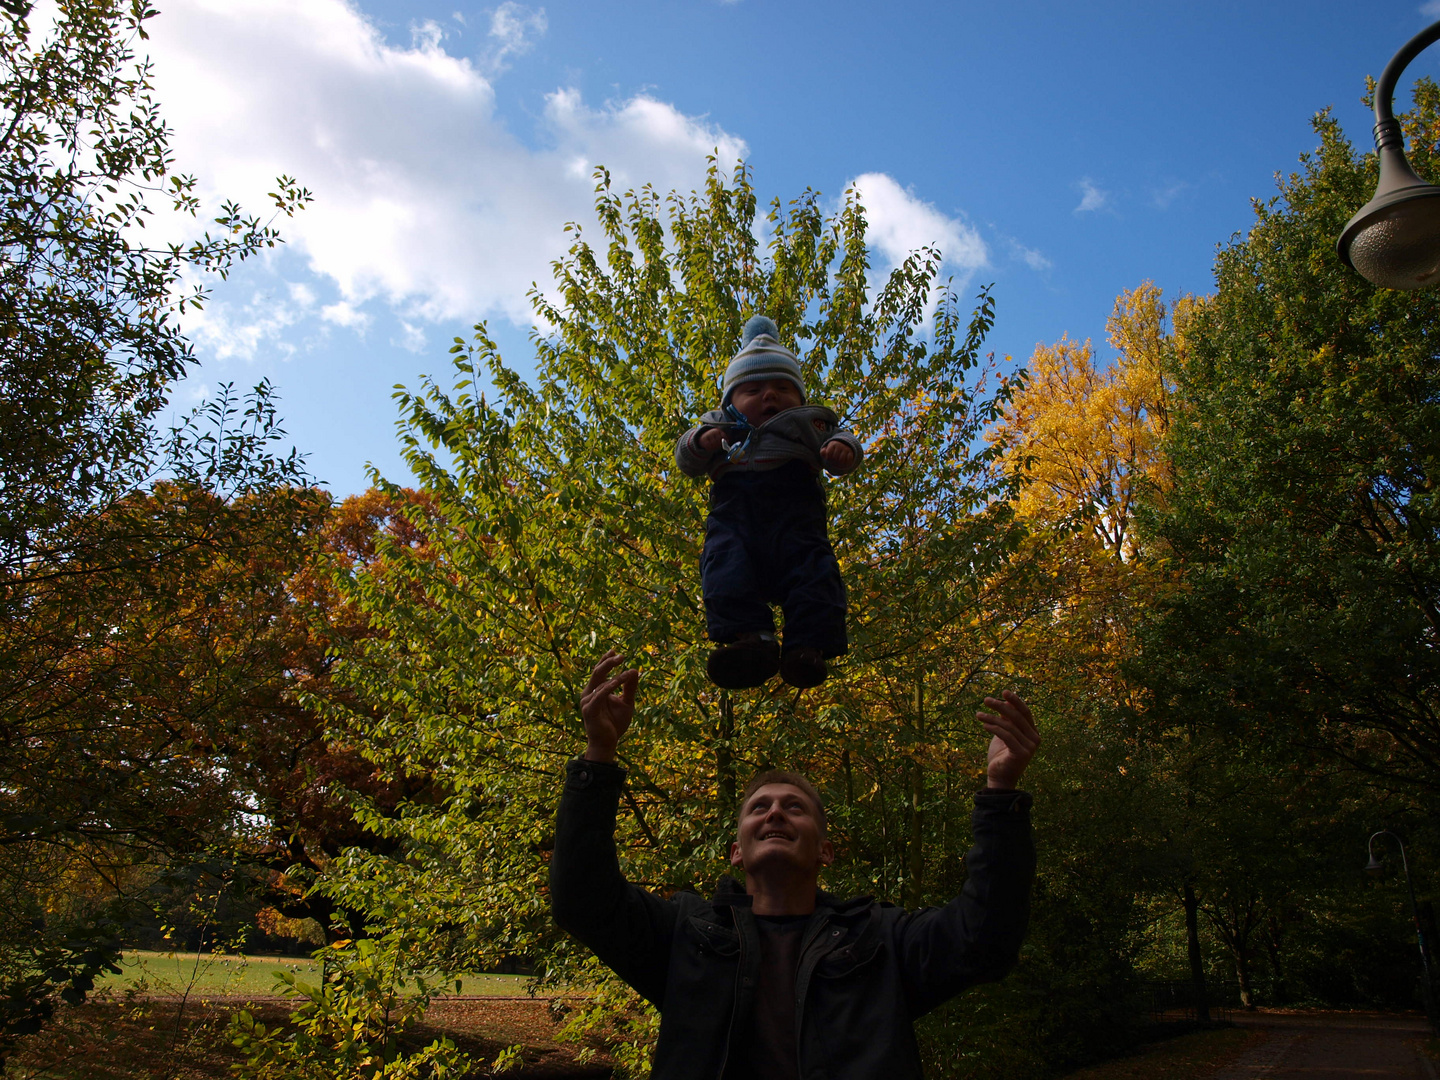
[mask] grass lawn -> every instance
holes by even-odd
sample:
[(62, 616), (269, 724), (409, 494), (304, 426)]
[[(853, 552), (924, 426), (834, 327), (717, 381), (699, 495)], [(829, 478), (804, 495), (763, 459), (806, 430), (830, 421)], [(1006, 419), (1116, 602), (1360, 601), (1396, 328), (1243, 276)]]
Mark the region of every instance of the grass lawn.
[[(120, 975), (106, 977), (96, 985), (119, 992), (134, 988), (154, 996), (211, 998), (279, 996), (275, 974), (282, 970), (292, 973), (297, 979), (313, 984), (319, 980), (319, 963), (306, 957), (258, 956), (130, 951), (123, 955)], [(528, 980), (524, 976), (482, 975), (461, 976), (460, 995), (489, 995), (526, 996)], [(445, 987), (448, 995), (456, 993), (453, 980)]]
[(1213, 1030), (1194, 1032), (1161, 1042), (1144, 1045), (1135, 1054), (1067, 1074), (1064, 1080), (1204, 1080), (1231, 1063), (1245, 1051), (1269, 1036), (1263, 1030), (1239, 1028), (1222, 1028)]
[[(245, 1004), (243, 999), (190, 997), (182, 1008), (179, 999), (150, 996), (132, 999), (103, 993), (80, 1007), (64, 1007), (39, 1034), (26, 1037), (6, 1065), (6, 1080), (231, 1080), (241, 1057), (231, 1043), (228, 1028), (231, 1017)], [(605, 1059), (583, 1063), (577, 1060), (578, 1047), (554, 1043), (555, 1020), (546, 1001), (521, 996), (507, 999), (447, 999), (438, 1002), (406, 1039), (411, 1046), (420, 1046), (446, 1034), (476, 1063), (475, 1078), (492, 1075), (486, 1064), (494, 1062), (504, 1048), (518, 1044), (523, 1047), (523, 1066), (506, 1078), (528, 1080), (596, 1080), (610, 1074)], [(290, 1003), (272, 1001), (249, 1007), (269, 1027), (284, 1025)]]

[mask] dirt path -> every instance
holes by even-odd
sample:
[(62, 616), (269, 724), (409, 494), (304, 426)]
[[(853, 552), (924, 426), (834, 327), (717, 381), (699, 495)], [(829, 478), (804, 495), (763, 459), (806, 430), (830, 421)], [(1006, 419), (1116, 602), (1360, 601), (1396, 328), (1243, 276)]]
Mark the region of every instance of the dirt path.
[(1361, 1013), (1264, 1013), (1232, 1014), (1231, 1019), (1242, 1026), (1263, 1028), (1270, 1038), (1248, 1051), (1231, 1066), (1215, 1074), (1214, 1080), (1345, 1080), (1356, 1077), (1368, 1080), (1438, 1080), (1417, 1052), (1419, 1044), (1429, 1035), (1423, 1018)]

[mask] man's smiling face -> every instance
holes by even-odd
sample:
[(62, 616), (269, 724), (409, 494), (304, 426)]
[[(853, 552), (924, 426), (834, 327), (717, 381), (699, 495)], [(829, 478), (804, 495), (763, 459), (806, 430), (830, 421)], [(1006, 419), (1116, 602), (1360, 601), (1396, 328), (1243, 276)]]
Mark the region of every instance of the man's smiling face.
[(777, 783), (763, 785), (750, 794), (741, 810), (736, 841), (731, 844), (731, 864), (752, 874), (758, 870), (770, 873), (785, 866), (806, 874), (813, 874), (833, 862), (833, 846), (825, 836), (817, 808), (803, 790), (791, 784)]

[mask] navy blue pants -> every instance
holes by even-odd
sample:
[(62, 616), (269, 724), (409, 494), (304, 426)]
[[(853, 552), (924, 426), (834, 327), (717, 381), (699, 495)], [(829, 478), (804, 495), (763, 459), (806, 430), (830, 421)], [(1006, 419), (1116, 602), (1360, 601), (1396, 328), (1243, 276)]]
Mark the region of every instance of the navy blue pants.
[(846, 652), (846, 595), (838, 564), (829, 540), (825, 495), (818, 478), (806, 463), (796, 460), (773, 470), (753, 472), (730, 471), (713, 482), (701, 566), (703, 593), (709, 637), (717, 643), (730, 643), (742, 632), (774, 632), (771, 604), (779, 604), (784, 614), (784, 645), (788, 648), (807, 646), (818, 649), (826, 659)]

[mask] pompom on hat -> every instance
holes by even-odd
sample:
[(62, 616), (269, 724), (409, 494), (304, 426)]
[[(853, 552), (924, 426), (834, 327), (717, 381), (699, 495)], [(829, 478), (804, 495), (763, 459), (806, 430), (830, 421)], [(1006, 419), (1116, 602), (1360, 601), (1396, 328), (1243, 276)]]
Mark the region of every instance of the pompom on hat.
[(795, 354), (780, 344), (778, 328), (769, 317), (756, 314), (747, 321), (742, 332), (742, 346), (727, 368), (723, 380), (722, 408), (729, 404), (733, 389), (741, 383), (772, 379), (785, 379), (793, 383), (799, 391), (803, 403), (805, 399), (805, 391), (800, 364)]

